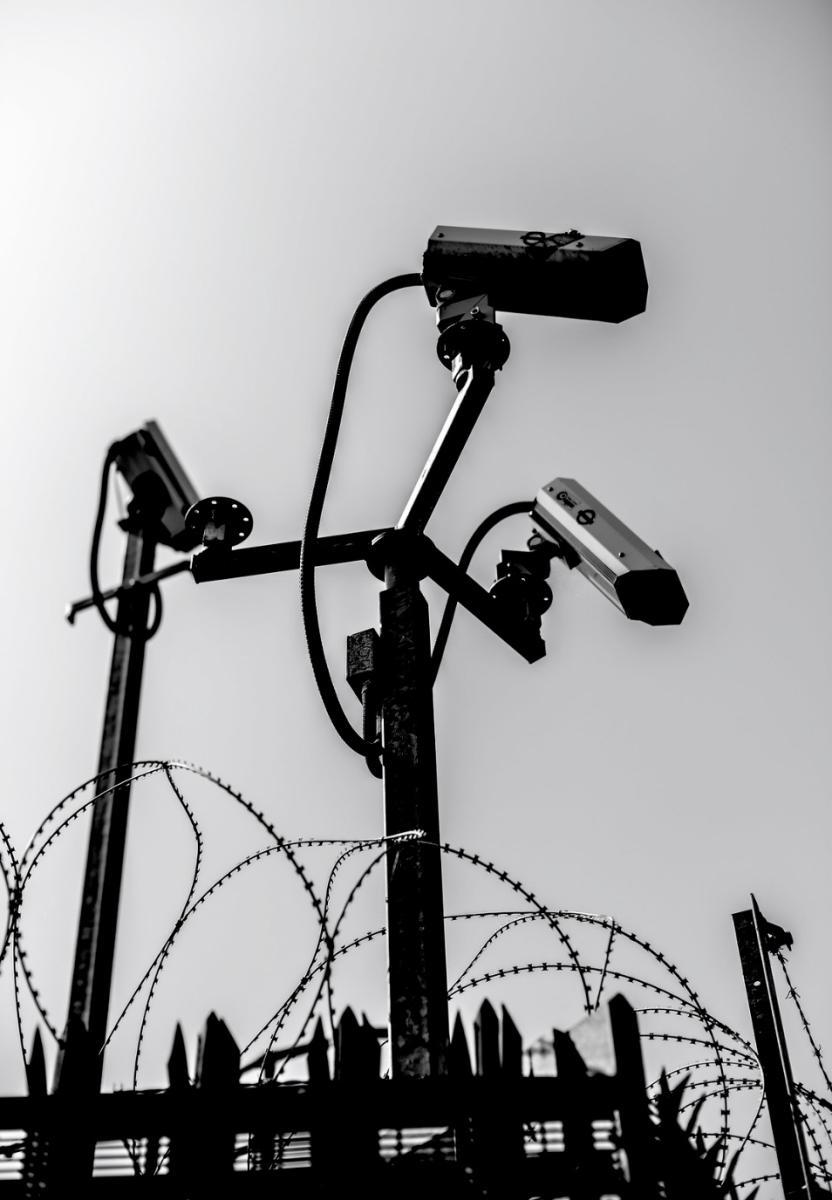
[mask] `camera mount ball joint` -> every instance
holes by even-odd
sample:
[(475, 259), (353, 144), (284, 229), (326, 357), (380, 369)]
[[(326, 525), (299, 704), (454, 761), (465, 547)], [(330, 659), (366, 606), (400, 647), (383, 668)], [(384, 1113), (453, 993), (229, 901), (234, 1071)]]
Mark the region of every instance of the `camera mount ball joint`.
[(527, 540), (527, 550), (503, 550), (496, 568), (496, 579), (488, 591), (506, 619), (510, 619), (529, 632), (539, 633), (543, 614), (550, 608), (553, 600), (552, 590), (547, 581), (550, 574), (552, 557), (562, 558), (561, 548), (535, 534)]
[(469, 295), (461, 297), (453, 288), (444, 288), (437, 295), (437, 326), (439, 334), (437, 342), (437, 354), (444, 366), (451, 371), (455, 386), (460, 389), (464, 380), (464, 372), (474, 365), (492, 371), (500, 370), (509, 357), (510, 343), (502, 327), (496, 321), (494, 309), (485, 294)]
[(249, 537), (253, 530), (253, 519), (250, 510), (241, 502), (229, 497), (218, 496), (201, 500), (190, 507), (185, 516), (186, 527), (202, 544), (206, 551), (229, 551)]

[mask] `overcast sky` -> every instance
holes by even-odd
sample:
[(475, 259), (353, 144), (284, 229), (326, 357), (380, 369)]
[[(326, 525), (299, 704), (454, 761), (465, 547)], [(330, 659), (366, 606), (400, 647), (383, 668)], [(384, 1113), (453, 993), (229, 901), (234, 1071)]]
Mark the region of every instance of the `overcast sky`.
[[(0, 2), (0, 369), (5, 585), (0, 593), (3, 676), (3, 819), (21, 851), (48, 808), (95, 769), (111, 638), (93, 614), (64, 624), (63, 603), (87, 593), (86, 563), (101, 462), (108, 443), (157, 418), (201, 492), (235, 495), (254, 511), (254, 544), (300, 536), (341, 339), (358, 298), (387, 275), (416, 270), (436, 223), (625, 235), (642, 241), (650, 286), (647, 313), (617, 326), (506, 314), (512, 355), (429, 529), (452, 556), (485, 514), (560, 475), (576, 477), (679, 569), (692, 604), (682, 627), (654, 629), (628, 622), (580, 577), (556, 568), (545, 659), (530, 667), (466, 615), (458, 617), (436, 692), (442, 835), (496, 861), (552, 906), (610, 914), (679, 961), (713, 1012), (750, 1033), (730, 915), (755, 892), (766, 914), (796, 934), (791, 966), (820, 1038), (832, 1042), (829, 948), (829, 487), (830, 9), (825, 0), (421, 1), (184, 0)], [(381, 789), (328, 725), (305, 654), (295, 576), (196, 586), (185, 576), (167, 582), (165, 624), (149, 647), (138, 756), (189, 758), (232, 782), (289, 837), (371, 837), (381, 832)], [(382, 302), (362, 337), (322, 531), (330, 534), (394, 522), (454, 395), (435, 354), (434, 312), (415, 288)], [(315, 940), (293, 873), (268, 861), (219, 896), (159, 986), (140, 1083), (159, 1081), (177, 1016), (194, 1032), (213, 1006), (244, 1043), (292, 986)], [(135, 789), (115, 996), (125, 1000), (186, 895), (193, 855), (181, 809), (159, 781)], [(41, 866), (24, 929), (47, 1007), (59, 1026), (64, 1018), (85, 838), (80, 821)], [(346, 635), (377, 621), (377, 583), (358, 565), (322, 570), (318, 584), (328, 652), (340, 681)], [(206, 823), (204, 884), (265, 837), (197, 780), (186, 784)], [(545, 977), (521, 1003), (526, 1039), (581, 1018), (575, 981)], [(369, 949), (337, 991), (336, 1006), (354, 1002), (384, 1023), (384, 953)], [(458, 867), (447, 876), (449, 911), (516, 905)], [(502, 547), (523, 547), (529, 522), (518, 517), (488, 539), (471, 572), (487, 586)], [(0, 1051), (5, 1091), (22, 1087), (8, 988)], [(102, 558), (102, 580), (116, 582), (122, 547), (114, 489)], [(136, 1028), (109, 1057), (105, 1080), (129, 1087)], [(383, 924), (382, 890), (369, 888), (355, 931)], [(452, 939), (452, 978), (480, 943), (470, 927)], [(533, 953), (520, 932), (502, 965)], [(331, 855), (306, 860), (324, 885)]]

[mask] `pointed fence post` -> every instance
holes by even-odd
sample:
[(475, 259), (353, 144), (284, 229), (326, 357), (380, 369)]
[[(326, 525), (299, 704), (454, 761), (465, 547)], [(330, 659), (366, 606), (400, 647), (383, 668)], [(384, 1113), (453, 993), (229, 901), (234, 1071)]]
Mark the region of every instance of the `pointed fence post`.
[(522, 1038), (508, 1010), (503, 1006), (501, 1012), (501, 1071), (504, 1078), (518, 1078), (522, 1076)]
[(450, 1045), (450, 1075), (456, 1080), (469, 1079), (473, 1076), (473, 1071), (467, 1037), (460, 1013), (458, 1013), (453, 1024), (453, 1032)]
[(32, 1097), (38, 1097), (45, 1096), (48, 1091), (48, 1087), (45, 1057), (42, 1039), (39, 1026), (35, 1031), (32, 1044), (32, 1048), (29, 1059), (26, 1065), (26, 1071), (28, 1094)]
[(376, 1033), (365, 1017), (360, 1025), (351, 1008), (346, 1007), (335, 1030), (335, 1066), (334, 1105), (329, 1115), (332, 1122), (329, 1137), (331, 1166), (334, 1170), (333, 1182), (343, 1168), (343, 1163), (348, 1161), (356, 1173), (355, 1178), (362, 1180), (365, 1193), (379, 1166), (379, 1139), (370, 1093), (379, 1078), (380, 1058)]
[(324, 1031), (323, 1022), (319, 1017), (313, 1035), (308, 1044), (307, 1055), (308, 1074), (310, 1084), (328, 1083), (330, 1079), (329, 1056), (329, 1042)]
[[(469, 1085), (473, 1075), (473, 1069), (468, 1041), (461, 1015), (457, 1013), (454, 1021), (449, 1050), (449, 1076), (456, 1094), (460, 1094), (460, 1084), (466, 1089), (461, 1093), (467, 1099), (471, 1093)], [(472, 1165), (473, 1145), (473, 1127), (468, 1103), (455, 1105), (457, 1118), (453, 1127), (457, 1163), (464, 1168)]]
[[(379, 1080), (381, 1071), (381, 1046), (379, 1040), (379, 1031), (374, 1027), (365, 1014), (362, 1018), (361, 1030), (364, 1046), (363, 1056), (365, 1061), (366, 1079)], [(381, 1035), (387, 1037), (387, 1031), (383, 1030)]]
[(173, 1091), (181, 1091), (191, 1086), (191, 1082), (184, 1036), (181, 1024), (177, 1023), (171, 1050), (167, 1064), (167, 1069), (169, 1088)]
[(92, 1176), (97, 1132), (89, 1123), (90, 1099), (97, 1096), (101, 1062), (82, 1018), (70, 1013), (65, 1034), (65, 1038), (55, 1090), (65, 1105), (59, 1129), (50, 1138), (48, 1161), (48, 1187), (60, 1196), (63, 1192), (82, 1191)]
[(636, 1015), (629, 1003), (619, 994), (609, 1001), (608, 1006), (616, 1064), (617, 1091), (623, 1149), (626, 1153), (631, 1189), (642, 1200), (658, 1200), (657, 1156), (656, 1133), (650, 1114), (640, 1037)]
[(586, 1067), (569, 1034), (555, 1028), (553, 1038), (557, 1077), (563, 1089), (564, 1104), (562, 1122), (564, 1145), (564, 1166), (570, 1200), (587, 1200), (595, 1194), (591, 1188), (592, 1168), (590, 1164), (595, 1155), (592, 1125), (593, 1116), (589, 1092)]
[(508, 1011), (503, 1007), (500, 1020), (492, 1005), (486, 1000), (482, 1004), (475, 1022), (475, 1047), (477, 1071), (483, 1082), (482, 1097), (478, 1102), (473, 1120), (473, 1168), (475, 1177), (487, 1191), (488, 1196), (498, 1200), (523, 1194), (522, 1185), (525, 1169), (525, 1153), (522, 1121), (516, 1110), (522, 1071), (522, 1046), (519, 1033)]
[(343, 1012), (339, 1022), (335, 1029), (335, 1080), (351, 1080), (360, 1079), (366, 1075), (363, 1067), (364, 1041), (359, 1023), (351, 1008), (347, 1007)]
[[(26, 1132), (22, 1177), (25, 1195), (35, 1195), (42, 1191), (47, 1181), (46, 1177), (49, 1145), (48, 1140), (36, 1125), (28, 1128)], [(42, 1112), (43, 1101), (48, 1092), (48, 1085), (44, 1051), (40, 1030), (38, 1027), (34, 1035), (31, 1052), (26, 1067), (27, 1088), (31, 1106), (33, 1101)]]
[[(522, 1067), (523, 1049), (521, 1036), (508, 1010), (503, 1006), (501, 1010), (501, 1076), (507, 1091), (515, 1088), (520, 1089), (523, 1075)], [(522, 1170), (525, 1162), (525, 1134), (522, 1119), (516, 1115), (512, 1105), (506, 1105), (504, 1132), (504, 1154), (508, 1170), (516, 1175)]]
[(309, 1083), (310, 1115), (310, 1149), (313, 1180), (321, 1181), (321, 1191), (324, 1187), (330, 1161), (329, 1148), (329, 1107), (327, 1102), (330, 1086), (329, 1041), (324, 1030), (323, 1021), (319, 1017), (307, 1049), (307, 1059)]
[(203, 1127), (200, 1133), (199, 1178), (215, 1187), (216, 1182), (230, 1179), (234, 1172), (236, 1130), (233, 1123), (234, 1097), (239, 1086), (240, 1068), (240, 1050), (224, 1021), (211, 1012), (208, 1017), (197, 1066), (197, 1081), (199, 1089), (208, 1102), (204, 1107)]
[(167, 1066), (169, 1093), (173, 1099), (179, 1101), (179, 1112), (175, 1117), (175, 1128), (169, 1129), (168, 1166), (168, 1176), (183, 1184), (190, 1180), (198, 1150), (196, 1139), (197, 1132), (190, 1116), (189, 1094), (192, 1088), (184, 1036), (181, 1025), (177, 1023)]
[(487, 999), (481, 1005), (474, 1027), (476, 1063), (477, 1074), (482, 1077), (492, 1078), (500, 1074), (499, 1024), (496, 1012)]

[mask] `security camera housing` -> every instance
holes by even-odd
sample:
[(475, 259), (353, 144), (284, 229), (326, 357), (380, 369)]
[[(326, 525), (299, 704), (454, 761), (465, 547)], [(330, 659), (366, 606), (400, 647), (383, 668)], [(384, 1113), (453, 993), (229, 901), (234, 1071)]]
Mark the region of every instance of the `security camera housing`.
[(434, 306), (450, 299), (484, 293), (495, 310), (619, 323), (646, 309), (647, 281), (640, 243), (634, 239), (580, 234), (577, 230), (551, 234), (538, 231), (518, 231), (438, 226), (430, 237), (424, 256), (422, 278), (430, 303)]
[(542, 536), (557, 544), (567, 565), (576, 568), (629, 618), (653, 625), (675, 625), (681, 622), (688, 607), (688, 601), (676, 572), (657, 551), (653, 550), (580, 484), (574, 479), (558, 478), (543, 486), (535, 499), (532, 520)]
[(199, 534), (185, 524), (185, 514), (200, 498), (157, 423), (152, 420), (117, 444), (115, 455), (116, 466), (134, 494), (128, 507), (129, 521), (143, 528), (151, 528), (156, 542), (181, 551), (189, 551), (200, 543)]

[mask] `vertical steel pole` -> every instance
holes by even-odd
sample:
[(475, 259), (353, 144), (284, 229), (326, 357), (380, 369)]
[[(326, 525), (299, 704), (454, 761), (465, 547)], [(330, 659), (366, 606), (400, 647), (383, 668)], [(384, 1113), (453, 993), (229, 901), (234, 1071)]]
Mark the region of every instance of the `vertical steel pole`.
[[(100, 1054), (106, 1035), (130, 794), (130, 766), (134, 757), (149, 608), (149, 589), (139, 586), (121, 595), (116, 616), (119, 632), (115, 633), (98, 769), (103, 774), (98, 784), (98, 791), (122, 783), (94, 806), (83, 886), (65, 1043), (58, 1069), (58, 1084), (60, 1088), (64, 1063), (73, 1056), (73, 1039), (83, 1039), (93, 1055), (88, 1086), (96, 1093), (100, 1086), (104, 1055)], [(128, 533), (122, 582), (126, 584), (153, 570), (156, 543), (151, 537), (138, 533)]]
[(420, 829), (432, 845), (404, 842), (390, 843), (387, 850), (387, 912), (391, 1072), (394, 1077), (422, 1077), (446, 1074), (449, 1048), (447, 981), (438, 807), (429, 620), (427, 605), (419, 587), (418, 539), (431, 515), (494, 386), (495, 372), (508, 358), (509, 344), (501, 327), (494, 322), (493, 310), (480, 312), (479, 299), (459, 323), (460, 328), (445, 331), (439, 339), (459, 395), (443, 427), (392, 536), (393, 553), (383, 560), (385, 589), (380, 598), (383, 688), (382, 725), (385, 832), (387, 836)]
[(766, 939), (766, 923), (753, 896), (752, 909), (737, 913), (733, 917), (756, 1045), (763, 1077), (764, 1087), (785, 1200), (810, 1200), (813, 1194), (813, 1182), (799, 1113), (786, 1041), (774, 985)]
[[(445, 1074), (449, 1039), (441, 858), (440, 847), (403, 841), (387, 846), (387, 904), (391, 1070), (393, 1077), (421, 1077)], [(387, 836), (421, 828), (432, 843), (440, 841), (428, 611), (416, 571), (398, 563), (385, 568), (385, 589), (380, 596), (381, 638), (385, 684), (382, 712), (385, 831)]]

